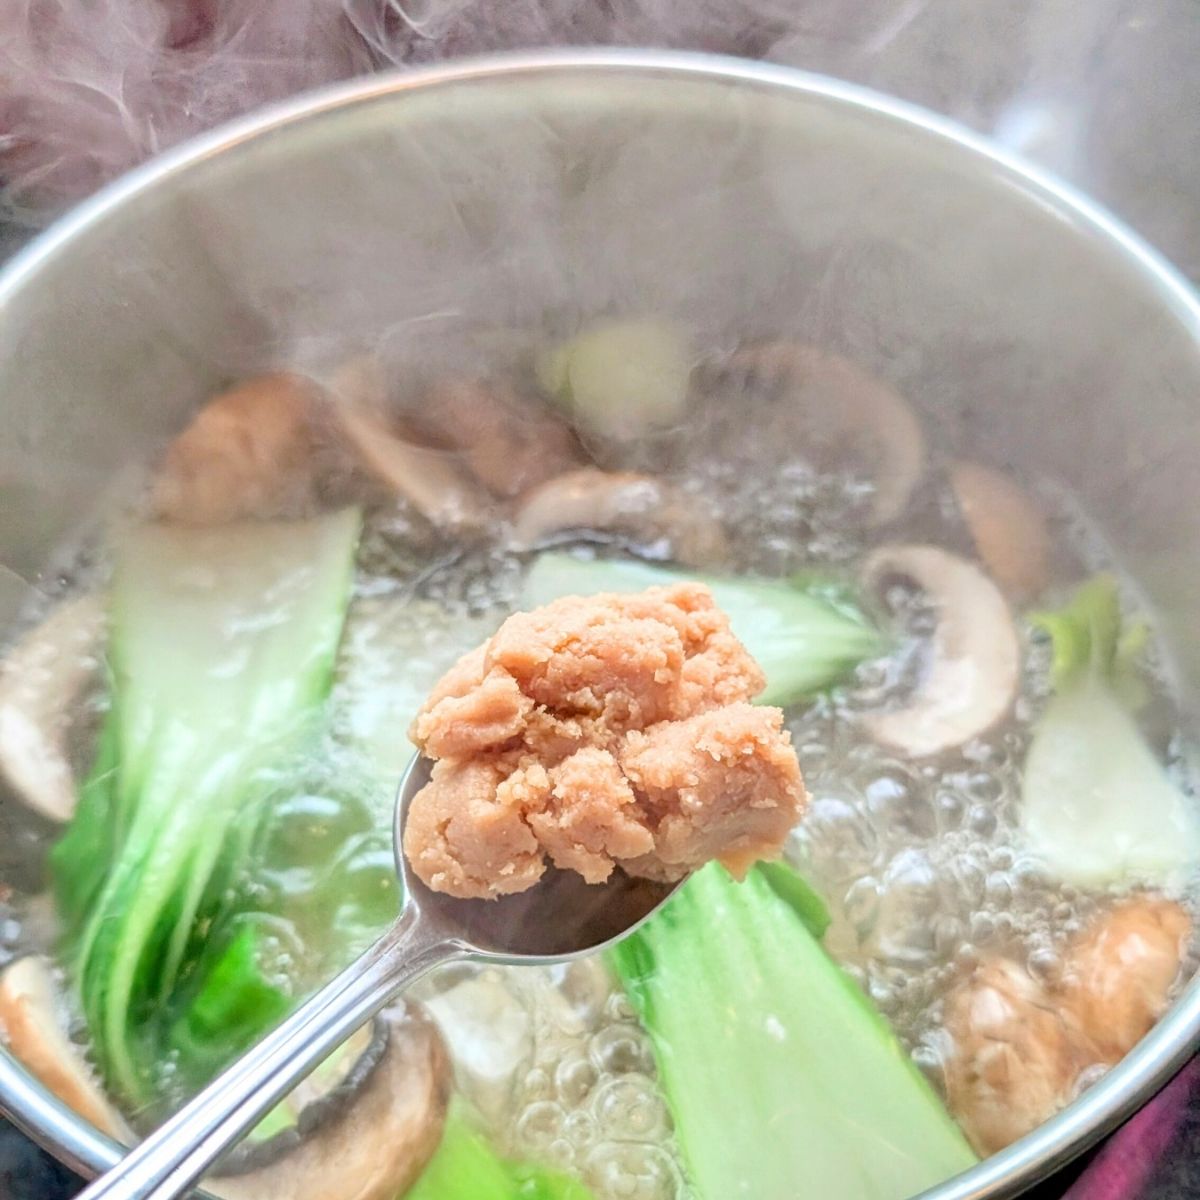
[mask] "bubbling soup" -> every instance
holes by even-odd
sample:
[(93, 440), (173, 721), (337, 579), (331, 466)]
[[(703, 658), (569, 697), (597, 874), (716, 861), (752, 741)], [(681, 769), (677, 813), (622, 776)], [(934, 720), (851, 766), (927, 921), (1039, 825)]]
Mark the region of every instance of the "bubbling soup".
[(319, 379), (281, 373), (240, 381), (203, 407), (151, 465), (135, 500), (67, 554), (60, 580), (14, 631), (0, 683), (0, 765), (14, 819), (0, 904), (0, 1027), (10, 1051), (62, 1099), (109, 1134), (130, 1139), (184, 1101), (381, 932), (400, 905), (390, 840), (394, 787), (413, 748), (404, 733), (436, 680), (513, 613), (557, 599), (690, 580), (706, 583), (767, 678), (761, 702), (782, 707), (810, 799), (779, 864), (760, 864), (739, 884), (714, 863), (693, 875), (664, 912), (615, 951), (558, 968), (446, 967), (359, 1035), (277, 1109), (206, 1187), (225, 1197), (352, 1195), (367, 1200), (540, 1196), (602, 1200), (783, 1200), (801, 1180), (845, 1200), (901, 1200), (1014, 1141), (1062, 1108), (1138, 1043), (1194, 969), (1199, 824), (1185, 736), (1150, 615), (1091, 523), (1052, 479), (1021, 478), (979, 446), (970, 460), (951, 454), (906, 396), (838, 353), (780, 338), (704, 349), (668, 320), (602, 320), (552, 346), (525, 341), (495, 370), (433, 379), (371, 357), (351, 360)]

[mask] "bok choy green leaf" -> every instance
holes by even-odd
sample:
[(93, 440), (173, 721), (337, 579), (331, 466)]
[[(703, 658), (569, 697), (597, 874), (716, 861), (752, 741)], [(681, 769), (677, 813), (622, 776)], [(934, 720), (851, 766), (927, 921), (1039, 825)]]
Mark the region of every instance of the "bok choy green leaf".
[(531, 1164), (509, 1162), (499, 1157), (483, 1137), (471, 1129), (461, 1114), (451, 1110), (440, 1145), (418, 1180), (406, 1194), (403, 1200), (591, 1200), (591, 1192), (581, 1182), (559, 1171)]
[(1193, 806), (1168, 776), (1139, 729), (1134, 714), (1146, 696), (1135, 662), (1148, 634), (1143, 624), (1123, 628), (1117, 587), (1110, 578), (1098, 577), (1084, 584), (1063, 609), (1034, 616), (1033, 623), (1050, 635), (1053, 651), (1053, 694), (1036, 725), (1024, 769), (1021, 819), (1026, 843), (1056, 877), (1075, 885), (1092, 887), (1127, 881), (1167, 884), (1193, 864), (1200, 853), (1200, 827)]
[(863, 1200), (902, 1200), (974, 1164), (975, 1156), (938, 1099), (864, 995), (822, 948), (809, 926), (821, 917), (801, 882), (791, 890), (802, 902), (789, 902), (758, 868), (740, 885), (715, 863), (694, 875), (660, 914), (611, 952), (611, 959), (632, 1003), (650, 1035), (690, 1181), (699, 1200), (795, 1200), (796, 1195)]
[[(64, 927), (67, 961), (88, 1022), (98, 1063), (110, 1087), (132, 1109), (149, 1104), (157, 1092), (154, 1076), (189, 966), (230, 904), (232, 886), (254, 838), (264, 798), (273, 787), (273, 772), (311, 736), (328, 690), (349, 596), (360, 517), (347, 511), (308, 521), (197, 528), (148, 525), (128, 530), (117, 550), (111, 593), (111, 708), (76, 816), (52, 854), (52, 866)], [(186, 1042), (201, 1042), (226, 1020), (237, 1044), (280, 1014), (280, 1001), (268, 982), (257, 978), (253, 944), (235, 939), (218, 954), (219, 970), (199, 991)]]

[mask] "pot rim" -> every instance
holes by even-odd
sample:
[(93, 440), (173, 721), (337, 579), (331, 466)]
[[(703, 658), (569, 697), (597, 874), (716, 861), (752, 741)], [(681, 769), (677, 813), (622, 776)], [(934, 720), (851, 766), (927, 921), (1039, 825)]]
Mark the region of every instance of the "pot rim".
[[(744, 85), (781, 94), (793, 93), (857, 109), (963, 151), (1007, 176), (1013, 185), (1069, 223), (1093, 235), (1146, 282), (1167, 310), (1200, 347), (1200, 295), (1166, 259), (1120, 220), (1068, 184), (955, 122), (918, 106), (851, 83), (794, 68), (717, 55), (681, 51), (568, 49), (475, 57), (417, 69), (388, 71), (320, 88), (258, 110), (191, 139), (137, 167), (76, 206), (23, 248), (0, 271), (0, 313), (44, 266), (128, 202), (162, 182), (244, 142), (338, 109), (403, 93), (513, 77), (630, 74)], [(1156, 1026), (1126, 1057), (1063, 1111), (1001, 1152), (921, 1194), (919, 1200), (1007, 1200), (1066, 1164), (1126, 1119), (1179, 1070), (1200, 1045), (1200, 973), (1196, 975)], [(122, 1154), (121, 1147), (62, 1104), (0, 1046), (0, 1111), (52, 1154), (88, 1178), (112, 1166)]]

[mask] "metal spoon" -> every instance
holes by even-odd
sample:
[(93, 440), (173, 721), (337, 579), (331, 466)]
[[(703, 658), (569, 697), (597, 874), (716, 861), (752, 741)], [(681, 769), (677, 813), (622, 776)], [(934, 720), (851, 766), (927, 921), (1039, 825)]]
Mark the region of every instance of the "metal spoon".
[(429, 779), (429, 761), (414, 757), (399, 787), (394, 832), (396, 859), (406, 898), (398, 919), (372, 947), (110, 1170), (84, 1190), (76, 1200), (165, 1200), (182, 1195), (302, 1079), (404, 988), (440, 964), (468, 958), (511, 964), (547, 964), (563, 962), (601, 948), (633, 931), (679, 886), (632, 878), (617, 870), (604, 885), (587, 885), (577, 873), (552, 869), (529, 891), (491, 901), (455, 899), (432, 891), (412, 873), (402, 850), (402, 832), (412, 798)]

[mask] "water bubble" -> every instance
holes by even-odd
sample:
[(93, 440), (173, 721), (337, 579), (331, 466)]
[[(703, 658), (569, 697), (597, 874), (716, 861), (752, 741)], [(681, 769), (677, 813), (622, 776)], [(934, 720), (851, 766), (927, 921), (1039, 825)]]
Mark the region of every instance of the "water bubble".
[(996, 928), (994, 917), (986, 913), (978, 912), (973, 914), (970, 920), (969, 935), (972, 942), (976, 944), (986, 944), (995, 936)]
[(1031, 976), (1043, 985), (1051, 987), (1056, 986), (1061, 980), (1064, 964), (1059, 954), (1049, 947), (1041, 947), (1032, 951), (1027, 958), (1027, 968)]
[(860, 941), (866, 941), (874, 928), (879, 912), (881, 890), (879, 882), (871, 876), (866, 876), (857, 880), (847, 891), (843, 899), (843, 908), (848, 920), (854, 928)]
[(1006, 845), (1000, 845), (992, 850), (989, 857), (990, 864), (999, 871), (1008, 871), (1014, 865), (1014, 855), (1010, 847)]
[(926, 838), (933, 836), (936, 831), (935, 815), (928, 803), (922, 785), (906, 773), (893, 767), (875, 776), (863, 787), (868, 809), (876, 822), (917, 837)]
[(555, 1069), (555, 1089), (565, 1105), (571, 1106), (581, 1104), (587, 1097), (599, 1078), (599, 1074), (595, 1065), (589, 1057), (577, 1056), (562, 1060)]
[(589, 1044), (590, 1059), (601, 1073), (623, 1074), (634, 1073), (652, 1074), (654, 1070), (653, 1054), (648, 1039), (640, 1029), (632, 1025), (619, 1024), (606, 1027), (593, 1036)]
[(923, 851), (910, 847), (898, 853), (888, 865), (881, 882), (879, 912), (874, 933), (874, 943), (880, 955), (889, 962), (917, 964), (929, 962), (934, 957), (933, 919), (940, 906), (938, 879), (932, 863)]
[(946, 959), (955, 955), (963, 943), (966, 933), (964, 924), (958, 917), (948, 914), (941, 914), (935, 920), (933, 928), (935, 952), (939, 958)]
[(552, 1143), (563, 1135), (565, 1113), (562, 1107), (553, 1101), (543, 1100), (528, 1104), (517, 1121), (516, 1134), (519, 1143), (524, 1150), (531, 1153), (537, 1153), (547, 1151)]
[(989, 837), (996, 832), (998, 825), (998, 817), (993, 808), (977, 804), (972, 806), (968, 814), (967, 824), (970, 829), (977, 834), (984, 837)]
[(962, 826), (966, 813), (966, 806), (962, 797), (954, 791), (944, 790), (937, 793), (935, 800), (935, 818), (939, 829), (946, 832), (957, 830)]
[(986, 805), (995, 805), (1000, 799), (1004, 792), (1004, 782), (1001, 776), (992, 772), (972, 772), (966, 782), (966, 791), (972, 800), (979, 804)]
[(599, 1145), (587, 1157), (584, 1168), (586, 1181), (598, 1196), (618, 1198), (622, 1200), (678, 1200), (684, 1194), (681, 1172), (670, 1154), (660, 1146), (629, 1142), (613, 1142)]
[(939, 877), (943, 907), (960, 913), (981, 906), (984, 896), (986, 873), (972, 853), (969, 846), (952, 847), (942, 843), (943, 856), (941, 860), (943, 864)]
[(608, 998), (604, 1006), (604, 1014), (609, 1020), (618, 1022), (636, 1020), (637, 1014), (627, 996), (621, 991), (615, 990)]
[(596, 1133), (595, 1122), (591, 1114), (584, 1110), (576, 1109), (567, 1113), (562, 1122), (562, 1130), (567, 1141), (576, 1147), (587, 1147), (594, 1140)]
[(972, 942), (968, 941), (960, 945), (954, 959), (955, 966), (964, 971), (974, 970), (981, 960), (981, 955), (979, 950)]
[(985, 895), (987, 902), (991, 905), (1001, 908), (1009, 904), (1012, 898), (1012, 889), (1010, 881), (1007, 875), (1001, 871), (993, 871), (987, 876), (985, 886)]
[(670, 1124), (666, 1108), (652, 1080), (634, 1075), (629, 1075), (604, 1083), (594, 1096), (593, 1107), (597, 1119), (605, 1135), (615, 1140), (656, 1140), (668, 1131)]
[(825, 795), (813, 799), (799, 828), (799, 835), (806, 848), (808, 857), (819, 874), (833, 882), (860, 876), (872, 866), (878, 854), (878, 838), (871, 824), (857, 806), (842, 797)]
[(553, 1083), (550, 1074), (545, 1068), (539, 1066), (532, 1069), (525, 1075), (522, 1084), (525, 1095), (532, 1099), (550, 1098), (554, 1093)]
[(560, 985), (563, 994), (576, 1016), (585, 1027), (596, 1026), (604, 1014), (606, 1005), (614, 991), (612, 980), (602, 959), (596, 955), (572, 963), (567, 969)]

